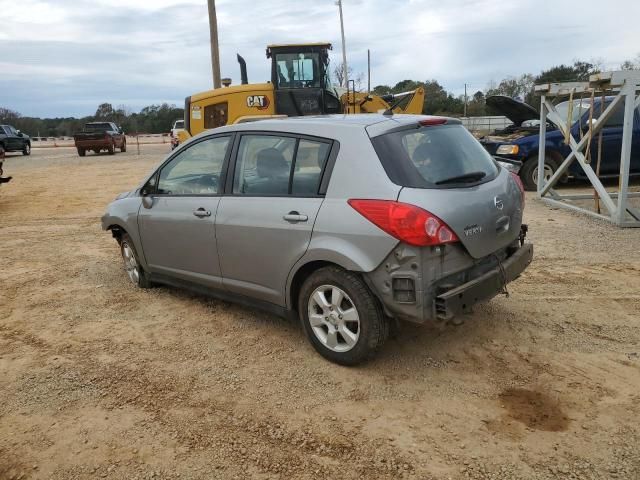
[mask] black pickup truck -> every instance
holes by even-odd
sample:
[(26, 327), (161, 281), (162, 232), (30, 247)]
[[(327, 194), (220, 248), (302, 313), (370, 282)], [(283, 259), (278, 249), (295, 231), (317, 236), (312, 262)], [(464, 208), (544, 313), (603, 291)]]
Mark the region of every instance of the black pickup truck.
[(0, 148), (5, 152), (21, 152), (25, 155), (30, 155), (31, 151), (31, 141), (29, 136), (21, 132), (10, 125), (0, 125)]
[(101, 150), (105, 150), (110, 154), (114, 154), (117, 147), (122, 152), (126, 152), (126, 138), (122, 129), (112, 122), (91, 122), (84, 125), (83, 131), (74, 135), (74, 140), (79, 156), (85, 156), (87, 150), (91, 150), (98, 154)]

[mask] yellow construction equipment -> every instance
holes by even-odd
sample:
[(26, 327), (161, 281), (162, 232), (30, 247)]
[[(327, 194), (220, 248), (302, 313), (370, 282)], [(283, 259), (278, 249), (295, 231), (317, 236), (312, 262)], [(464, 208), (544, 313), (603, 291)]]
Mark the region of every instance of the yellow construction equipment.
[(271, 81), (266, 83), (248, 84), (246, 64), (241, 56), (237, 55), (241, 73), (241, 85), (230, 86), (230, 80), (223, 81), (224, 87), (192, 95), (185, 100), (185, 130), (178, 133), (180, 142), (205, 130), (231, 124), (252, 121), (269, 117), (276, 118), (290, 116), (317, 115), (337, 113), (374, 113), (384, 111), (396, 113), (422, 113), (425, 91), (421, 88), (400, 94), (380, 96), (355, 91), (353, 80), (346, 88), (335, 87), (330, 81), (329, 68), (329, 52), (332, 48), (331, 43), (312, 43), (306, 44), (271, 45), (267, 47), (266, 54), (271, 60)]

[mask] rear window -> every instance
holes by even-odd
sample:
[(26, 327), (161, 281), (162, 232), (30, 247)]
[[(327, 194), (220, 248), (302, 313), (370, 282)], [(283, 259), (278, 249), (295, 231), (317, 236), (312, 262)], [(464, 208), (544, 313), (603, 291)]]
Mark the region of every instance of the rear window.
[(406, 129), (386, 134), (373, 138), (372, 143), (390, 179), (398, 185), (414, 188), (447, 188), (474, 185), (492, 180), (498, 174), (498, 169), (492, 157), (463, 125), (456, 124)]
[(107, 123), (95, 123), (91, 124), (86, 124), (85, 127), (85, 131), (90, 132), (99, 132), (110, 131), (111, 129), (111, 124)]

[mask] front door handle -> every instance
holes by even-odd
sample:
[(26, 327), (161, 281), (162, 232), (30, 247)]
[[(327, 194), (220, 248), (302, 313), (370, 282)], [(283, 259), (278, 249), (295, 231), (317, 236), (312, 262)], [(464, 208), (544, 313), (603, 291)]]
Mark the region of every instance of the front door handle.
[(207, 217), (211, 216), (211, 211), (207, 210), (204, 209), (204, 208), (200, 208), (192, 212), (194, 215), (201, 218), (203, 217)]
[(308, 221), (308, 217), (307, 215), (303, 215), (296, 211), (292, 211), (287, 214), (283, 216), (283, 219), (289, 222), (295, 223), (300, 222), (304, 222)]

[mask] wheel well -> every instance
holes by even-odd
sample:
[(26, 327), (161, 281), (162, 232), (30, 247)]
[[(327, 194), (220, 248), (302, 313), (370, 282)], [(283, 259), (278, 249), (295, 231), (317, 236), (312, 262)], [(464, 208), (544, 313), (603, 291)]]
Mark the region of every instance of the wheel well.
[(123, 235), (127, 233), (125, 229), (120, 226), (116, 224), (112, 225), (110, 225), (106, 230), (111, 231), (113, 238), (115, 238), (119, 244)]
[(295, 274), (291, 282), (289, 297), (291, 309), (297, 312), (298, 310), (298, 298), (302, 286), (305, 280), (313, 273), (321, 268), (329, 266), (335, 266), (341, 268), (341, 266), (331, 262), (325, 261), (312, 261), (301, 267)]
[[(562, 154), (555, 150), (552, 150), (548, 149), (544, 151), (547, 158), (547, 156), (554, 160), (557, 164), (558, 166), (563, 162), (564, 158)], [(538, 151), (535, 151), (530, 154), (527, 158), (527, 160), (533, 159), (537, 160), (538, 156)]]

